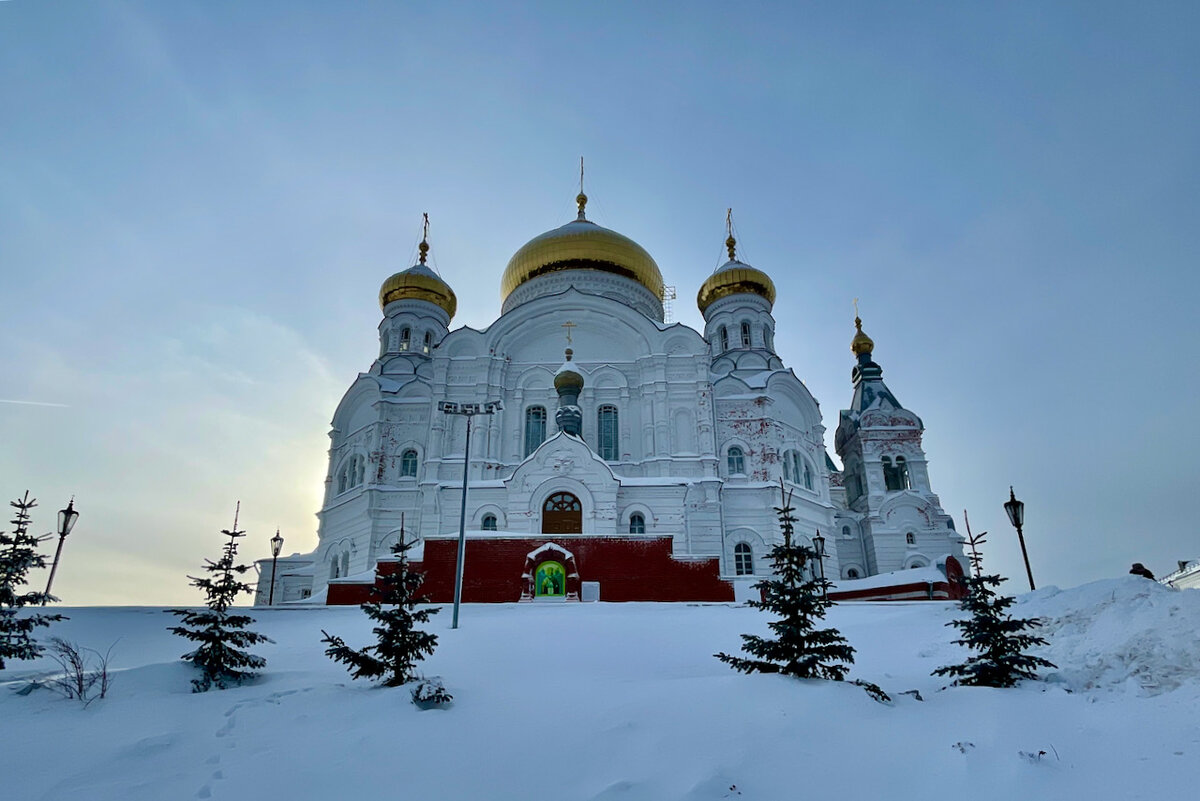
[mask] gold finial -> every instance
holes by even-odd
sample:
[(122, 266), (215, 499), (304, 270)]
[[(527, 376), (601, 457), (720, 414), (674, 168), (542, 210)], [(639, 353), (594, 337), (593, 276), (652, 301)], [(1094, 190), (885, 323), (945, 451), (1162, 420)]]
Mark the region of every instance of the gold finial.
[(585, 209), (588, 199), (583, 190), (584, 182), (584, 159), (581, 155), (580, 162), (580, 191), (576, 199), (578, 206), (578, 215), (577, 220), (581, 221), (586, 220)]
[[(567, 322), (561, 325), (566, 329), (566, 335), (568, 344), (572, 343), (572, 329), (578, 325), (571, 321), (567, 321)], [(568, 348), (568, 354), (571, 352)]]
[(428, 213), (423, 213), (423, 237), (419, 247), (419, 263), (425, 266), (428, 250), (429, 252), (428, 237), (428, 232), (429, 224)]
[(727, 227), (727, 238), (725, 242), (730, 261), (736, 261), (736, 240), (732, 233), (732, 210), (730, 207), (727, 211), (726, 229)]
[(858, 310), (858, 299), (855, 297), (854, 302), (856, 316), (855, 318), (856, 334), (852, 340), (851, 347), (852, 352), (857, 356), (864, 354), (870, 354), (873, 350), (873, 340), (862, 331), (862, 322)]

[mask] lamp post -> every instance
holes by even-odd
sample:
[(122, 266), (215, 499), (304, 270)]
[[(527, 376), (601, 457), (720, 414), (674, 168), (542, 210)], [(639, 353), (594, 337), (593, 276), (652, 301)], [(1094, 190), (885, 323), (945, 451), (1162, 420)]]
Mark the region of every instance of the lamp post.
[(1022, 530), (1024, 519), (1024, 503), (1016, 499), (1012, 488), (1010, 485), (1010, 499), (1003, 505), (1011, 523), (1016, 528), (1031, 591), (1035, 589), (1034, 583)]
[(818, 530), (812, 541), (817, 558), (819, 576), (821, 583), (822, 596), (827, 598), (827, 592), (823, 562), (825, 554), (825, 539)]
[(276, 566), (277, 560), (281, 552), (284, 541), (280, 534), (279, 530), (277, 529), (276, 535), (270, 539), (270, 545), (272, 556), (272, 570), (268, 605), (273, 605), (273, 596), (276, 577)]
[(465, 518), (470, 456), (470, 439), (473, 415), (482, 414), (490, 415), (503, 408), (501, 400), (495, 400), (482, 403), (459, 403), (448, 401), (439, 401), (439, 410), (445, 414), (466, 416), (466, 437), (464, 449), (464, 462), (460, 517), (452, 623), (452, 629), (457, 629), (458, 625), (465, 561)]
[(73, 507), (73, 496), (65, 509), (58, 511), (58, 532), (59, 540), (50, 573), (42, 605), (45, 606), (50, 598), (51, 589), (66, 537), (71, 533), (79, 514)]

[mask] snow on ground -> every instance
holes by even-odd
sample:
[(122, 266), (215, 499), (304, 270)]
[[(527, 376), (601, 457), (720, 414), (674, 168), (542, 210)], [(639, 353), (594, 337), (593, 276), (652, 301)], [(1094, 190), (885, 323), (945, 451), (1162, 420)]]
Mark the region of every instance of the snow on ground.
[(433, 619), (441, 643), (425, 672), (442, 676), (457, 700), (449, 710), (418, 711), (404, 688), (387, 690), (356, 682), (321, 653), (320, 628), (363, 644), (369, 624), (357, 608), (257, 610), (258, 627), (277, 641), (257, 650), (269, 659), (267, 673), (253, 685), (196, 695), (189, 692), (190, 668), (177, 661), (187, 644), (164, 629), (175, 619), (147, 608), (78, 608), (50, 633), (103, 650), (113, 643), (114, 685), (109, 697), (86, 708), (39, 690), (23, 697), (12, 692), (49, 668), (47, 662), (13, 663), (0, 676), (0, 797), (6, 800), (173, 801), (188, 799), (542, 799), (628, 801), (835, 798), (924, 800), (959, 793), (978, 799), (1130, 799), (1191, 796), (1200, 754), (1200, 591), (1173, 591), (1134, 576), (1064, 591), (1047, 589), (1025, 596), (1015, 610), (1053, 620), (1044, 632), (1054, 643), (1042, 653), (1060, 666), (1048, 680), (1008, 690), (942, 687), (929, 671), (963, 657), (945, 624), (959, 613), (950, 603), (840, 604), (828, 616), (859, 652), (852, 676), (873, 680), (892, 693), (918, 689), (924, 701), (900, 694), (892, 707), (878, 704), (852, 685), (737, 674), (711, 656), (739, 648), (741, 632), (764, 633), (767, 615), (745, 607), (672, 604), (536, 604), (464, 607), (459, 631), (450, 631), (448, 609)]

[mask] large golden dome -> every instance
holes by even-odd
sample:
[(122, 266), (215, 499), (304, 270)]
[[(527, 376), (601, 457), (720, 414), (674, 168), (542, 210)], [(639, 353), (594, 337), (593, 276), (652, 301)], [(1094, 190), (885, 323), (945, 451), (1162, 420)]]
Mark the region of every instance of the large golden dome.
[(759, 295), (773, 306), (776, 295), (774, 284), (768, 275), (761, 271), (739, 261), (731, 260), (711, 275), (702, 285), (697, 296), (697, 304), (702, 314), (716, 301), (728, 296), (741, 293), (751, 293)]
[(455, 294), (448, 284), (430, 268), (421, 262), (408, 269), (397, 273), (388, 278), (381, 287), (379, 297), (381, 308), (385, 308), (391, 302), (404, 299), (420, 300), (432, 303), (441, 308), (453, 319), (457, 306), (457, 300)]
[(663, 279), (658, 266), (646, 250), (629, 238), (585, 219), (582, 212), (583, 198), (579, 219), (535, 237), (520, 248), (508, 263), (501, 281), (502, 302), (518, 287), (535, 277), (564, 269), (591, 269), (625, 276), (638, 282), (661, 301), (663, 297)]

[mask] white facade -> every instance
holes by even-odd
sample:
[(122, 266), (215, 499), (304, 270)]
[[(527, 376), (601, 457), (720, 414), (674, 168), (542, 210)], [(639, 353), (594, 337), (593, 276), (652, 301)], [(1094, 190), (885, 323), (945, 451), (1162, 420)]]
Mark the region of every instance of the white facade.
[[(779, 505), (781, 478), (792, 495), (799, 535), (808, 540), (820, 531), (827, 540), (826, 576), (836, 580), (934, 564), (949, 553), (961, 559), (959, 540), (930, 487), (917, 416), (900, 408), (876, 376), (859, 382), (851, 410), (842, 413), (837, 448), (858, 491), (852, 493), (826, 453), (819, 404), (774, 350), (773, 297), (733, 285), (705, 308), (705, 334), (679, 324), (664, 324), (661, 299), (652, 281), (586, 259), (527, 277), (505, 297), (502, 315), (484, 330), (450, 329), (447, 304), (417, 292), (384, 303), (379, 357), (351, 386), (333, 415), (325, 496), (319, 516), (319, 547), (311, 554), (278, 560), (275, 601), (297, 599), (304, 590), (319, 600), (331, 579), (370, 573), (398, 537), (402, 520), (407, 537), (425, 538), (458, 532), (466, 419), (438, 411), (438, 402), (503, 401), (502, 411), (473, 418), (466, 527), (477, 537), (506, 532), (538, 534), (544, 501), (555, 492), (571, 492), (582, 504), (582, 534), (670, 534), (677, 558), (719, 556), (723, 576), (746, 581), (769, 572), (768, 550), (781, 538), (773, 508)], [(557, 432), (555, 379), (569, 334), (575, 369), (581, 376), (582, 441)], [(903, 486), (885, 485), (882, 460), (903, 455), (908, 468)], [(399, 275), (433, 275), (423, 264)], [(591, 224), (581, 217), (558, 232)], [(259, 575), (269, 575), (271, 560), (262, 561)], [(872, 390), (871, 404), (860, 398), (864, 386)]]

